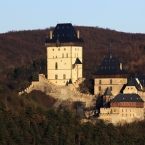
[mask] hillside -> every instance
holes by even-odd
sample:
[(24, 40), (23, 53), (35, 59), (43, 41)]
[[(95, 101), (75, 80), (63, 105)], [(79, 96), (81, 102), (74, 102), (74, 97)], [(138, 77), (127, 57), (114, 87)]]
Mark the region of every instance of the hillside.
[[(84, 52), (83, 56), (84, 62), (84, 75), (85, 77), (90, 76), (90, 75), (93, 71), (100, 63), (105, 55), (108, 55), (108, 50), (111, 43), (112, 47), (113, 55), (118, 56), (119, 59), (123, 64), (126, 69), (133, 73), (135, 72), (139, 73), (143, 73), (145, 72), (144, 68), (145, 60), (143, 59), (145, 55), (145, 34), (135, 34), (119, 32), (112, 30), (95, 27), (75, 26), (75, 30), (79, 29), (82, 36), (85, 42), (84, 45)], [(44, 29), (46, 30), (37, 30), (25, 31), (11, 32), (0, 34), (0, 62), (1, 60), (0, 70), (2, 70), (6, 68), (9, 68), (23, 65), (32, 63), (32, 61), (38, 58), (43, 55), (43, 56), (46, 55), (46, 49), (44, 45), (44, 42), (46, 38), (49, 33), (49, 29)], [(52, 29), (54, 28), (49, 28)]]

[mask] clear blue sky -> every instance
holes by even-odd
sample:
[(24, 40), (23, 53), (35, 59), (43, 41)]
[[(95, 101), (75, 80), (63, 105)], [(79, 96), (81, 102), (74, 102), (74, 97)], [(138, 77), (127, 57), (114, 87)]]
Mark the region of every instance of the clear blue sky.
[(109, 28), (118, 31), (128, 32), (135, 33), (145, 33), (145, 0), (0, 0), (0, 33), (2, 33), (14, 30), (15, 31), (24, 30), (43, 29), (48, 28), (51, 26), (56, 26), (57, 23), (72, 23), (73, 25), (86, 26), (97, 26), (103, 28)]

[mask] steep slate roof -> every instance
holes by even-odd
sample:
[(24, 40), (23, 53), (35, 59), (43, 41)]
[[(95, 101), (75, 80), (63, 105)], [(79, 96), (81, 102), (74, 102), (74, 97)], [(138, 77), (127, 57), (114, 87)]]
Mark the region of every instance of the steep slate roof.
[(122, 71), (120, 68), (120, 63), (117, 57), (112, 57), (111, 55), (109, 56), (104, 58), (102, 62), (99, 66), (97, 70), (95, 70), (93, 74), (95, 75), (99, 74), (97, 75), (104, 74), (102, 75), (109, 74), (128, 74), (128, 72), (122, 68)]
[(111, 95), (112, 97), (112, 94), (109, 88), (107, 88), (104, 94), (106, 96), (107, 95)]
[(63, 23), (61, 24), (57, 24), (57, 25), (54, 30), (52, 35), (52, 39), (48, 38), (46, 39), (45, 43), (55, 43), (57, 40), (58, 38), (60, 42), (84, 42), (82, 38), (80, 37), (78, 40), (77, 35), (77, 34), (74, 28), (71, 23)]
[(143, 87), (144, 85), (145, 87), (145, 75), (137, 74), (133, 77), (135, 78), (139, 78), (138, 79)]
[(82, 63), (79, 58), (76, 58), (75, 64), (82, 64)]
[(140, 84), (138, 84), (136, 80), (133, 78), (129, 79), (129, 80), (126, 86), (135, 86), (137, 90), (140, 90), (141, 88)]
[(115, 96), (110, 102), (144, 102), (141, 97), (137, 94), (119, 94)]

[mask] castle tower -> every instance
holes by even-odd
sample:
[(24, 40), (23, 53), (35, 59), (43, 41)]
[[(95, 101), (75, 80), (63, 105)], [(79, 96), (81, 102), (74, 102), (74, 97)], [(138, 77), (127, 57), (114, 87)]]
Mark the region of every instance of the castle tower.
[(52, 33), (52, 31), (50, 31), (50, 37), (46, 39), (45, 44), (45, 45), (47, 49), (47, 79), (51, 82), (58, 85), (65, 85), (69, 82), (75, 82), (77, 79), (82, 77), (82, 58), (83, 50), (82, 45), (84, 41), (83, 40), (80, 36), (80, 32), (78, 30), (76, 34), (76, 32), (74, 28), (71, 23), (65, 23), (63, 24), (57, 24), (57, 25)]

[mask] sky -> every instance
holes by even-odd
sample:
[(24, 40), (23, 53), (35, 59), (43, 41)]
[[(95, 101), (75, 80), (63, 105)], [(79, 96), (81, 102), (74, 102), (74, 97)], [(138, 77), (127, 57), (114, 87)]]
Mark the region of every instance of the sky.
[(107, 28), (118, 31), (133, 33), (145, 33), (145, 0), (0, 0), (0, 33), (4, 33), (10, 31), (30, 30), (39, 29), (45, 29), (51, 27), (55, 27), (57, 23), (71, 23), (78, 26), (90, 26), (103, 28)]

